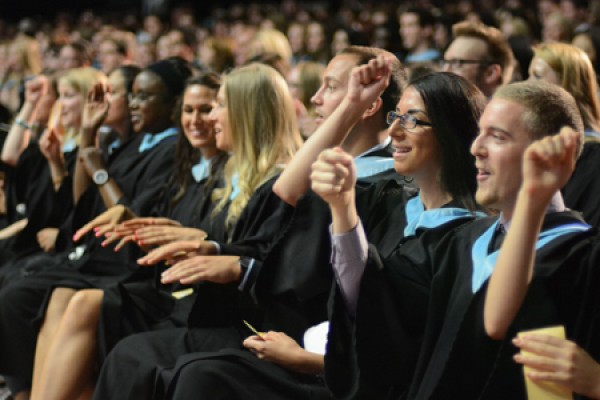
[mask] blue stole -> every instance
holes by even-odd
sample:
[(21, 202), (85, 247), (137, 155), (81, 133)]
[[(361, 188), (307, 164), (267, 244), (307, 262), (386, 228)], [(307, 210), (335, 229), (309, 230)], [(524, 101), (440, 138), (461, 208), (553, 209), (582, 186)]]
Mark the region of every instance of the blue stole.
[[(472, 248), (472, 261), (473, 265), (472, 282), (472, 292), (476, 293), (492, 274), (499, 254), (499, 249), (487, 255), (491, 240), (499, 224), (499, 219), (486, 230), (475, 242)], [(579, 222), (554, 227), (545, 231), (540, 232), (538, 239), (535, 246), (536, 251), (540, 249), (548, 243), (562, 235), (579, 232), (584, 232), (590, 229), (591, 226)]]
[(394, 161), (391, 157), (366, 156), (364, 157), (359, 157), (354, 160), (357, 172), (357, 179), (369, 177), (388, 170), (393, 169)]
[(142, 153), (153, 148), (165, 139), (174, 136), (178, 134), (178, 129), (173, 127), (172, 127), (160, 133), (155, 134), (147, 133), (144, 136), (142, 141), (139, 146), (138, 151), (140, 153)]
[(65, 153), (70, 152), (76, 149), (78, 145), (75, 137), (70, 138), (70, 139), (63, 143), (62, 148), (62, 152)]
[(228, 200), (232, 201), (240, 194), (239, 181), (239, 173), (235, 172), (237, 173), (234, 173), (231, 179), (232, 190), (230, 195)]
[(593, 138), (600, 139), (600, 133), (590, 129), (585, 129), (584, 132), (584, 137), (589, 137)]
[(404, 232), (404, 237), (414, 236), (418, 228), (424, 228), (429, 229), (434, 228), (455, 220), (464, 218), (481, 217), (486, 215), (479, 212), (471, 212), (465, 209), (449, 207), (445, 208), (438, 208), (430, 210), (425, 210), (419, 194), (409, 200), (406, 205), (405, 210), (407, 222)]
[(122, 144), (120, 138), (118, 138), (113, 141), (107, 146), (107, 151), (109, 155), (112, 155), (113, 152), (120, 148), (121, 144)]
[(195, 181), (198, 182), (202, 181), (204, 179), (208, 178), (212, 162), (212, 159), (205, 159), (203, 156), (200, 161), (191, 168), (191, 172)]

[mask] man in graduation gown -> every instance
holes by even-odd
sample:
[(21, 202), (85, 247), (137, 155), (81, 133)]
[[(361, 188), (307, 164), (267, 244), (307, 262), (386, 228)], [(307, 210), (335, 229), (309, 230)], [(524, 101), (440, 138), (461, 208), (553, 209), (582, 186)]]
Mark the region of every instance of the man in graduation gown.
[[(255, 259), (245, 257), (234, 265), (236, 272), (231, 276), (239, 276), (242, 290), (259, 304), (258, 318), (247, 317), (261, 331), (274, 330), (283, 331), (298, 342), (302, 342), (302, 336), (309, 327), (327, 319), (326, 303), (332, 280), (331, 270), (328, 266), (330, 246), (327, 227), (330, 221), (327, 206), (313, 195), (309, 194), (296, 205), (290, 225), (280, 227), (267, 254), (261, 255), (248, 250), (265, 238), (247, 237), (241, 242), (226, 244), (220, 243), (220, 254), (250, 255)], [(173, 371), (174, 359), (187, 360), (177, 364), (187, 368), (194, 361), (207, 361), (206, 353), (228, 348), (228, 357), (244, 359), (250, 355), (245, 351), (241, 354), (236, 354), (243, 339), (249, 333), (245, 328), (237, 333), (242, 320), (238, 318), (236, 329), (215, 329), (206, 318), (199, 318), (210, 306), (195, 307), (192, 317), (196, 327), (203, 327), (207, 334), (201, 334), (203, 343), (173, 345), (178, 339), (162, 346), (158, 337), (163, 334), (145, 335), (148, 340), (139, 335), (124, 339), (110, 354), (101, 371), (95, 398), (119, 398), (133, 392), (142, 393), (155, 392), (155, 396), (162, 396), (166, 387), (173, 384), (172, 380), (180, 377), (179, 366)], [(404, 78), (400, 63), (396, 60), (395, 68), (398, 75), (386, 93), (385, 108), (379, 106), (352, 129), (343, 145), (358, 159), (363, 159), (361, 171), (365, 174), (359, 178), (365, 185), (388, 176), (396, 176), (389, 150), (389, 140), (385, 135), (385, 114), (395, 106)], [(317, 106), (319, 123), (323, 123), (344, 97), (351, 69), (376, 57), (382, 51), (368, 48), (350, 48), (333, 59), (326, 70), (323, 85), (313, 99)], [(302, 175), (302, 184), (292, 185), (300, 197), (308, 190), (309, 174), (305, 171)], [(126, 365), (138, 364), (136, 376), (123, 382)], [(154, 388), (148, 388), (157, 378), (159, 382)], [(172, 358), (172, 365), (166, 365), (165, 358)], [(295, 386), (301, 392), (304, 381)], [(168, 252), (153, 260), (170, 256)], [(199, 353), (186, 355), (191, 350)], [(213, 366), (218, 368), (218, 359)], [(299, 176), (290, 172), (288, 176)], [(319, 140), (318, 136), (309, 140)]]
[[(411, 278), (421, 281), (422, 287), (429, 291), (429, 303), (416, 366), (409, 389), (394, 393), (396, 397), (422, 399), (486, 399), (527, 398), (520, 368), (511, 359), (516, 350), (509, 342), (515, 332), (558, 323), (566, 325), (568, 336), (594, 355), (598, 350), (593, 328), (597, 325), (599, 301), (592, 286), (598, 281), (595, 253), (591, 250), (592, 233), (578, 216), (565, 208), (559, 193), (554, 195), (545, 215), (540, 238), (535, 245), (537, 252), (534, 279), (523, 305), (505, 337), (493, 339), (484, 329), (483, 312), (487, 281), (492, 271), (502, 239), (502, 231), (508, 229), (521, 181), (521, 161), (526, 148), (536, 139), (557, 133), (565, 124), (578, 132), (583, 132), (581, 119), (572, 97), (562, 89), (541, 83), (526, 82), (503, 87), (495, 94), (480, 120), (481, 131), (472, 147), (478, 170), (477, 202), (499, 211), (499, 216), (480, 219), (456, 229), (428, 251), (424, 243), (426, 266), (416, 263), (412, 269), (409, 260), (404, 260), (405, 269), (431, 271), (426, 274), (412, 273)], [(410, 329), (414, 315), (409, 304), (391, 304), (387, 310), (400, 325), (399, 333)], [(378, 327), (374, 324), (368, 328), (376, 332)]]
[(524, 82), (505, 86), (495, 93), (480, 120), (481, 131), (472, 146), (478, 170), (477, 202), (499, 212), (498, 216), (476, 221), (447, 237), (434, 251), (432, 264), (436, 272), (431, 285), (431, 298), (424, 338), (408, 398), (429, 399), (455, 398), (468, 399), (527, 399), (521, 368), (511, 359), (517, 349), (509, 341), (517, 332), (557, 324), (565, 325), (567, 336), (588, 350), (593, 356), (598, 356), (597, 322), (600, 302), (595, 287), (600, 276), (597, 266), (598, 258), (593, 245), (593, 233), (578, 215), (565, 208), (559, 191), (554, 194), (547, 209), (542, 211), (543, 219), (540, 236), (532, 245), (536, 250), (533, 277), (527, 295), (505, 335), (487, 334), (484, 324), (484, 305), (488, 279), (493, 270), (504, 231), (510, 228), (518, 192), (522, 182), (521, 166), (524, 152), (534, 140), (558, 133), (564, 125), (581, 134), (584, 129), (573, 98), (560, 88), (539, 82)]

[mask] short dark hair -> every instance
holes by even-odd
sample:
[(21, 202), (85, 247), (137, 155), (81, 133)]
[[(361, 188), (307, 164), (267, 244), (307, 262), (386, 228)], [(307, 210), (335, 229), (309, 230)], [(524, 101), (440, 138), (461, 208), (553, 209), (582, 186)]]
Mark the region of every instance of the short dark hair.
[(527, 111), (522, 117), (523, 122), (529, 131), (531, 140), (535, 140), (558, 133), (563, 126), (568, 126), (583, 135), (579, 143), (583, 143), (584, 124), (575, 100), (572, 95), (560, 86), (543, 81), (525, 81), (502, 86), (494, 93), (493, 99), (502, 99), (514, 102), (524, 107)]
[(442, 72), (437, 72), (421, 76), (410, 82), (408, 86), (415, 89), (421, 97), (425, 106), (426, 112), (433, 126), (433, 131), (440, 148), (441, 156), (441, 165), (440, 182), (442, 189), (449, 193), (453, 199), (469, 210), (474, 210), (478, 208), (474, 196), (476, 189), (476, 176), (475, 161), (470, 152), (470, 147), (479, 130), (479, 120), (486, 103), (486, 99), (482, 92), (472, 83), (465, 79), (452, 73)]
[(419, 17), (419, 23), (421, 27), (429, 26), (434, 27), (436, 20), (432, 12), (427, 9), (420, 7), (409, 7), (400, 10), (399, 16), (400, 15), (408, 13), (415, 14)]

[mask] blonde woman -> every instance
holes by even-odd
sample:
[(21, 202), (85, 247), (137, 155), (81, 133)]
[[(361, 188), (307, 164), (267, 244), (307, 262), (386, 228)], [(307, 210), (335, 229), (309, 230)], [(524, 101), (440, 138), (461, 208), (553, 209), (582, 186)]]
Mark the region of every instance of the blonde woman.
[[(228, 254), (242, 240), (255, 237), (271, 225), (270, 231), (263, 236), (273, 237), (281, 227), (271, 216), (281, 203), (272, 190), (273, 179), (300, 146), (301, 140), (297, 127), (292, 99), (284, 79), (272, 68), (257, 63), (233, 71), (227, 76), (217, 95), (217, 101), (210, 115), (215, 125), (217, 148), (233, 153), (225, 168), (225, 187), (212, 196), (216, 203), (213, 221), (222, 220), (221, 229), (234, 230), (227, 241), (218, 244), (223, 254)], [(245, 261), (250, 254), (242, 252), (238, 253), (247, 256), (227, 255), (216, 257), (195, 256), (194, 251), (215, 253), (217, 246), (210, 242), (187, 241), (159, 247), (140, 260), (140, 264), (153, 264), (183, 250), (192, 252), (190, 256), (171, 267), (161, 278), (164, 283), (179, 281), (186, 284), (203, 282), (189, 319), (188, 327), (138, 334), (124, 339), (109, 353), (99, 377), (95, 398), (125, 398), (133, 393), (140, 398), (151, 398), (153, 392), (161, 395), (166, 385), (154, 385), (153, 372), (157, 366), (173, 367), (179, 357), (192, 352), (212, 351), (224, 348), (238, 348), (246, 335), (239, 328), (239, 315), (245, 307), (239, 296), (238, 285), (249, 287), (248, 265)], [(130, 360), (139, 365), (134, 369), (128, 368)]]
[(562, 191), (566, 206), (574, 210), (581, 211), (586, 221), (594, 226), (600, 226), (600, 210), (598, 206), (600, 187), (596, 176), (600, 161), (600, 101), (598, 97), (598, 87), (596, 74), (588, 55), (582, 50), (572, 45), (561, 43), (542, 43), (534, 49), (534, 57), (531, 62), (529, 72), (531, 80), (543, 80), (560, 86), (567, 90), (575, 99), (584, 123), (585, 147), (577, 162), (576, 169)]
[(592, 64), (587, 54), (582, 50), (570, 44), (551, 42), (553, 43), (543, 43), (534, 48), (534, 55), (529, 68), (530, 80), (544, 80), (562, 87), (572, 94), (576, 101), (584, 122), (586, 137), (595, 137), (600, 138), (600, 101), (598, 97), (598, 86), (595, 72)]

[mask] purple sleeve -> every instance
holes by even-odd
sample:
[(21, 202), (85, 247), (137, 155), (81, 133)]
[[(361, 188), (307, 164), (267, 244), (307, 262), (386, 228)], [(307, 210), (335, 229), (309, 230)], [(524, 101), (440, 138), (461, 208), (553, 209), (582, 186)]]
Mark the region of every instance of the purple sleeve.
[(336, 281), (340, 288), (348, 310), (353, 315), (355, 315), (356, 310), (361, 279), (366, 265), (368, 253), (368, 244), (364, 230), (360, 219), (357, 225), (353, 230), (340, 234), (331, 234), (332, 240), (332, 252), (331, 261), (335, 275)]

